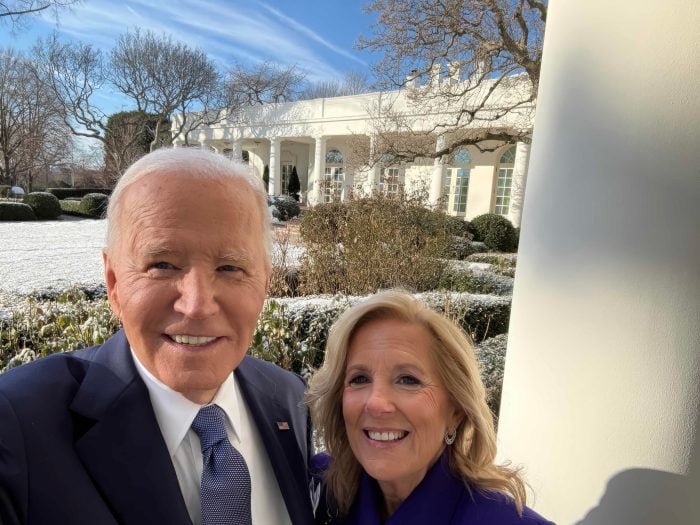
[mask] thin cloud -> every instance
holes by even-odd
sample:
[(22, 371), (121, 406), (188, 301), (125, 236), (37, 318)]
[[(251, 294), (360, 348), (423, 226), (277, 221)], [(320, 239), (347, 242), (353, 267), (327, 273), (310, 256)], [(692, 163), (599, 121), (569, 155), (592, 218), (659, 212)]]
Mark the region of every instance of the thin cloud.
[(258, 2), (262, 7), (283, 21), (292, 25), (294, 29), (303, 33), (312, 39), (334, 52), (363, 65), (364, 66), (368, 65), (362, 60), (346, 50), (335, 45), (329, 42), (320, 36), (316, 32), (278, 10), (262, 2)]

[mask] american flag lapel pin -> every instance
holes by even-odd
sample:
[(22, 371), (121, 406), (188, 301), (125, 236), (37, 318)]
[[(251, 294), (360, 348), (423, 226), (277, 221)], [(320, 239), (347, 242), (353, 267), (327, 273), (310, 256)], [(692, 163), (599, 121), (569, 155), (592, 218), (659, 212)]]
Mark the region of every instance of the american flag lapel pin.
[(276, 423), (278, 430), (289, 430), (290, 428), (288, 422), (284, 421), (277, 421)]

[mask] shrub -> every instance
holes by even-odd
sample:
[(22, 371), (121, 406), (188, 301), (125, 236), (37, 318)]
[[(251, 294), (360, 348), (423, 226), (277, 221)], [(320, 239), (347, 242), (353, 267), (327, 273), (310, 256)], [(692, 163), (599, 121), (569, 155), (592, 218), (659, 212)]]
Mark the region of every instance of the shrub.
[(444, 213), (429, 210), (420, 202), (409, 197), (399, 199), (379, 195), (341, 203), (321, 204), (306, 212), (301, 221), (300, 234), (306, 249), (301, 261), (300, 277), (303, 293), (344, 293), (354, 295), (363, 295), (384, 288), (401, 287), (414, 291), (433, 289), (439, 282), (445, 263), (441, 259), (448, 253), (450, 239)]
[(447, 227), (449, 233), (455, 236), (467, 238), (471, 237), (470, 227), (470, 223), (466, 221), (461, 217), (446, 215), (445, 218)]
[(112, 314), (106, 298), (90, 299), (82, 290), (72, 289), (47, 299), (26, 298), (10, 310), (9, 314), (0, 318), (0, 372), (25, 362), (57, 352), (63, 352), (102, 343), (118, 329), (118, 321)]
[(509, 220), (500, 215), (491, 213), (481, 215), (473, 219), (470, 224), (470, 228), (475, 240), (484, 242), (488, 248), (495, 251), (508, 252), (515, 251), (517, 244), (515, 229)]
[(53, 194), (46, 192), (33, 192), (23, 196), (23, 202), (31, 206), (35, 214), (38, 219), (55, 219), (59, 217), (62, 212), (58, 198)]
[[(268, 300), (259, 319), (253, 339), (251, 353), (256, 356), (276, 363), (283, 367), (304, 375), (322, 363), (327, 338), (330, 327), (343, 311), (364, 298), (352, 296), (316, 296), (312, 298), (277, 298)], [(477, 341), (503, 333), (507, 330), (510, 308), (509, 299), (481, 295), (433, 292), (416, 295), (419, 299), (454, 320)]]
[(288, 185), (287, 190), (290, 195), (297, 201), (299, 201), (300, 182), (297, 171), (296, 166), (293, 166)]
[(499, 414), (505, 361), (507, 348), (507, 334), (501, 334), (485, 340), (476, 346), (475, 351), (476, 357), (480, 368), (482, 380), (486, 389), (486, 396), (487, 404), (496, 418)]
[(451, 269), (443, 275), (440, 284), (440, 288), (455, 292), (465, 292), (477, 294), (511, 295), (513, 288), (513, 278), (481, 270), (473, 270), (467, 269), (463, 270), (455, 269)]
[(100, 193), (90, 193), (81, 198), (79, 209), (84, 214), (94, 218), (102, 218), (107, 209), (108, 199), (109, 199), (107, 195)]
[(64, 214), (70, 215), (81, 216), (85, 216), (80, 209), (80, 200), (67, 199), (59, 201), (61, 209)]
[(27, 204), (16, 202), (8, 202), (0, 202), (0, 220), (9, 221), (23, 221), (36, 220), (36, 216), (32, 207)]
[(11, 186), (7, 185), (0, 185), (0, 197), (5, 198), (9, 197), (9, 191), (10, 193)]
[(300, 213), (300, 207), (298, 202), (293, 197), (281, 195), (272, 198), (272, 204), (273, 208), (272, 213), (273, 217), (279, 220), (286, 221), (294, 217), (297, 217)]
[(56, 196), (60, 201), (71, 197), (76, 198), (81, 198), (90, 193), (101, 193), (106, 195), (110, 195), (112, 190), (107, 188), (47, 188), (46, 191)]

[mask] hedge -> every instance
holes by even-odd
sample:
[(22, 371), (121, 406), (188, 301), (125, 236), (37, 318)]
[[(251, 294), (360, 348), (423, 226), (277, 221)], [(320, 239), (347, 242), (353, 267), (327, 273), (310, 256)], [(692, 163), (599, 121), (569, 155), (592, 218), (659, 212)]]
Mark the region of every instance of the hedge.
[(90, 193), (85, 195), (80, 202), (79, 209), (85, 215), (95, 218), (103, 218), (107, 209), (108, 201), (109, 199), (107, 195), (100, 193)]
[(105, 195), (111, 195), (112, 190), (107, 188), (47, 188), (46, 191), (56, 196), (60, 201), (70, 197), (74, 197), (81, 198), (90, 193), (101, 193)]
[(0, 201), (0, 220), (5, 221), (23, 221), (36, 220), (37, 218), (35, 213), (31, 206), (20, 202)]

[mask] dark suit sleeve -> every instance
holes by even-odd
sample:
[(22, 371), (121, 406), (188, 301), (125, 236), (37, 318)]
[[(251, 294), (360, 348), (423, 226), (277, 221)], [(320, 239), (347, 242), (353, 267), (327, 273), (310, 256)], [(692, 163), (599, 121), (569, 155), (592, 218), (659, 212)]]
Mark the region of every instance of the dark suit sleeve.
[(5, 396), (0, 391), (0, 524), (15, 524), (27, 522), (27, 489), (28, 485), (26, 461), (26, 453), (21, 429), (12, 406)]

